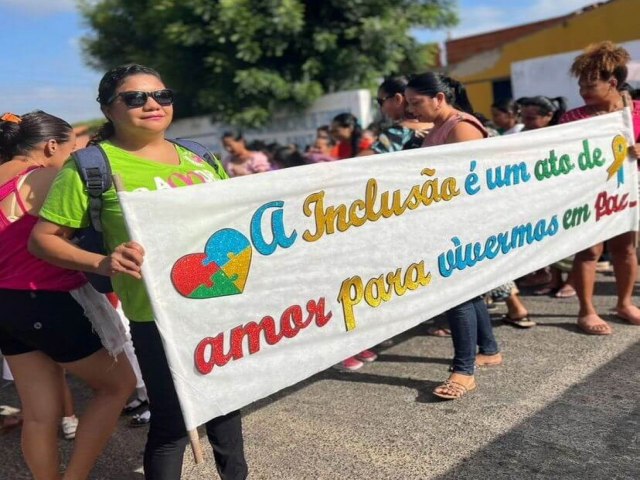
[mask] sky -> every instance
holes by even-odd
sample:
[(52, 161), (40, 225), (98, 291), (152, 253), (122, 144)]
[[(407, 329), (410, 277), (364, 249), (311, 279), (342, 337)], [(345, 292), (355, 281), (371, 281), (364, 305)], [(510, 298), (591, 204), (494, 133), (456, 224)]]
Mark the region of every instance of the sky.
[[(36, 109), (41, 109), (73, 123), (102, 117), (96, 101), (98, 83), (103, 72), (97, 72), (86, 66), (80, 47), (80, 39), (89, 32), (76, 7), (75, 0), (0, 0), (0, 44), (2, 48), (0, 59), (0, 113), (8, 111), (20, 114)], [(448, 31), (414, 31), (415, 36), (422, 42), (444, 41), (447, 37), (457, 38), (564, 15), (596, 2), (596, 0), (458, 0), (460, 22), (458, 26)]]

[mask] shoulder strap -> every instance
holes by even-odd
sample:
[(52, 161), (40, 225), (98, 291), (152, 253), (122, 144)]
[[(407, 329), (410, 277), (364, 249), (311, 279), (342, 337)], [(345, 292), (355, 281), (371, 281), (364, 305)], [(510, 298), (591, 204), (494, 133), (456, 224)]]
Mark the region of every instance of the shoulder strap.
[(102, 228), (100, 216), (102, 205), (102, 194), (108, 190), (112, 184), (112, 177), (111, 168), (107, 157), (103, 149), (98, 145), (93, 145), (86, 148), (75, 151), (72, 155), (82, 180), (86, 186), (89, 197), (89, 211), (91, 223), (96, 231), (101, 232)]
[(199, 143), (189, 139), (178, 138), (174, 139), (167, 139), (167, 140), (188, 150), (194, 153), (203, 159), (211, 166), (215, 169), (218, 174), (220, 174), (220, 168), (222, 168), (217, 160), (206, 147)]

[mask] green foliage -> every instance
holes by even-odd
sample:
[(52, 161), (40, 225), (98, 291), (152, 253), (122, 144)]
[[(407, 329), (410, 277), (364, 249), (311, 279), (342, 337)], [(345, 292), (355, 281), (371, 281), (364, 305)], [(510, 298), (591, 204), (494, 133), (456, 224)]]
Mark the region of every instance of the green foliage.
[(372, 88), (386, 75), (426, 70), (433, 58), (433, 50), (420, 45), (410, 34), (411, 28), (437, 28), (455, 25), (455, 0), (105, 0), (80, 0), (81, 12), (95, 34), (82, 40), (88, 64), (102, 70), (127, 62), (141, 63), (155, 68), (162, 73), (165, 83), (178, 91), (177, 111), (181, 116), (208, 113), (219, 119), (242, 126), (256, 126), (265, 124), (274, 110), (283, 108), (298, 109), (306, 107), (322, 94), (351, 88)]

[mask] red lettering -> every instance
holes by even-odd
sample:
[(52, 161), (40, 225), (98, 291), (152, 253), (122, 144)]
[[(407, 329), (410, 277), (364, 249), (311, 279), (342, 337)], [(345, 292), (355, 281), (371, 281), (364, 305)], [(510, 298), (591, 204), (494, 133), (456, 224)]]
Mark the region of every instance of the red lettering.
[[(232, 356), (231, 352), (225, 355), (223, 353), (223, 347), (224, 337), (222, 332), (215, 337), (207, 337), (199, 342), (195, 351), (195, 359), (196, 367), (200, 373), (207, 374), (211, 372), (215, 366), (223, 366), (231, 360)], [(207, 356), (207, 347), (211, 347), (209, 353)]]
[(298, 325), (302, 324), (302, 308), (298, 305), (293, 305), (283, 312), (281, 319), (281, 331), (283, 335), (287, 338), (293, 338), (296, 336), (300, 329)]
[(243, 357), (243, 341), (246, 336), (248, 338), (249, 354), (253, 354), (260, 351), (260, 333), (264, 331), (264, 339), (270, 345), (274, 345), (278, 343), (282, 337), (282, 334), (275, 334), (275, 322), (273, 318), (269, 316), (265, 316), (258, 325), (255, 321), (242, 326), (235, 327), (231, 332), (231, 339), (233, 359), (237, 360)]
[(599, 221), (603, 217), (622, 211), (629, 207), (628, 196), (630, 195), (626, 192), (619, 200), (618, 194), (608, 195), (607, 192), (600, 192), (597, 197), (595, 205), (596, 215), (596, 221)]
[(307, 318), (303, 320), (303, 314), (302, 307), (298, 305), (289, 306), (282, 314), (280, 318), (280, 331), (276, 332), (275, 319), (270, 316), (266, 316), (261, 319), (260, 323), (252, 322), (233, 328), (228, 335), (230, 339), (230, 348), (228, 353), (224, 354), (223, 348), (225, 336), (223, 332), (214, 337), (207, 337), (200, 341), (196, 347), (194, 354), (195, 365), (198, 371), (204, 375), (211, 373), (215, 366), (222, 367), (230, 361), (240, 360), (245, 354), (245, 342), (248, 346), (248, 355), (260, 352), (262, 338), (269, 345), (276, 345), (284, 338), (293, 338), (302, 330), (309, 326), (314, 321), (319, 328), (326, 325), (332, 317), (332, 311), (325, 313), (325, 298), (321, 297), (318, 301), (310, 300), (306, 303)]
[(332, 313), (330, 310), (325, 317), (325, 298), (321, 297), (316, 304), (315, 300), (310, 300), (307, 304), (307, 310), (311, 315), (315, 316), (317, 326), (322, 327), (326, 325), (332, 317)]

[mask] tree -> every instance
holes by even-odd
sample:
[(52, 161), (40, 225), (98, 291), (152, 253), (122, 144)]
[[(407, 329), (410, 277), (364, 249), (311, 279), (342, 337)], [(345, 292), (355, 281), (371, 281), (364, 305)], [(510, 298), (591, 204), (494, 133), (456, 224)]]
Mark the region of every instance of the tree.
[(115, 0), (80, 0), (81, 12), (95, 34), (83, 39), (84, 52), (90, 65), (102, 70), (127, 62), (135, 62), (154, 67), (161, 72), (166, 83), (178, 91), (176, 110), (181, 116), (207, 113), (218, 119), (242, 126), (257, 126), (266, 123), (274, 109), (301, 109), (323, 94), (351, 88), (371, 88), (385, 75), (419, 71), (427, 68), (424, 51), (410, 33), (411, 28), (436, 28), (453, 25), (457, 22), (454, 0)]

